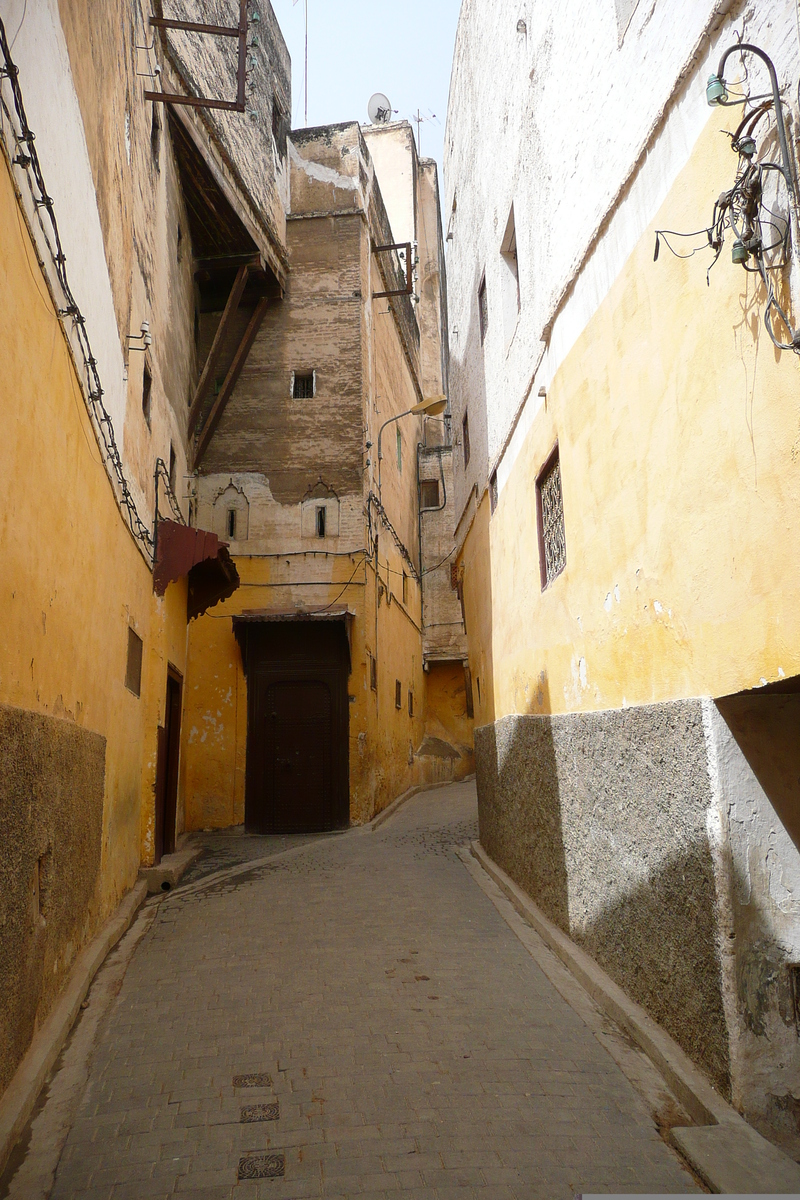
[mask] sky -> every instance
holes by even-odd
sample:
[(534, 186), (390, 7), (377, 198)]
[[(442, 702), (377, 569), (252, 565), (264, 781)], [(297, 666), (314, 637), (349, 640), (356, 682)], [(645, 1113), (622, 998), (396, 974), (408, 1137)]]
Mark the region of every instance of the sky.
[[(461, 0), (318, 0), (307, 0), (309, 33), (308, 126), (355, 120), (368, 123), (367, 103), (374, 92), (382, 92), (391, 100), (395, 120), (411, 119), (418, 112), (427, 119), (421, 125), (421, 154), (438, 160), (441, 175), (443, 138), (454, 43)], [(305, 0), (271, 0), (292, 60), (293, 127), (306, 126), (304, 107), (304, 76)]]

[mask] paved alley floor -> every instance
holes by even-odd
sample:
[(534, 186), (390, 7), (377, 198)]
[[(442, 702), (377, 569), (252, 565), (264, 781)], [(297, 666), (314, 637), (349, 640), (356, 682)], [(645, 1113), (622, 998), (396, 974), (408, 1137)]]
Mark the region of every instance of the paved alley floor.
[(657, 1133), (643, 1102), (579, 1016), (562, 999), (456, 856), (454, 848), (477, 836), (474, 783), (417, 795), (375, 832), (357, 831), (305, 845), (242, 874), (166, 898), (131, 961), (118, 995), (98, 1031), (87, 1083), (58, 1165), (53, 1194), (59, 1200), (136, 1200), (177, 1195), (202, 1200), (400, 1195), (428, 1199), (571, 1197), (583, 1192), (694, 1193), (700, 1189)]

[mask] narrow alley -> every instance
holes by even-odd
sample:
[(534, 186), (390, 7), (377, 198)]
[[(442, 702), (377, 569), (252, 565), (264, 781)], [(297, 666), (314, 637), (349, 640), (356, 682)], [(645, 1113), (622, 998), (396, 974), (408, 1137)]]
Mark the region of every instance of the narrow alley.
[[(269, 864), (187, 885), (139, 916), (150, 927), (134, 953), (118, 995), (98, 1030), (87, 1082), (58, 1164), (52, 1200), (116, 1200), (189, 1195), (194, 1200), (406, 1195), (427, 1200), (572, 1196), (589, 1190), (690, 1193), (701, 1190), (659, 1136), (644, 1103), (590, 1030), (554, 988), (454, 852), (477, 835), (475, 784), (466, 783), (416, 795), (375, 832), (356, 830), (278, 853)], [(7, 1194), (14, 1200), (35, 1197), (34, 1172), (52, 1148), (33, 1126), (28, 1162)], [(38, 1119), (47, 1128), (47, 1103)]]

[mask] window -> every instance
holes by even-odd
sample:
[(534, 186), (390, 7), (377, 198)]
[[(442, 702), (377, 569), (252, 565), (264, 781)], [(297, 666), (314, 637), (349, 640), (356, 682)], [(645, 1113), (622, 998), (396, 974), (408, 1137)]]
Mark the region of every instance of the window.
[(498, 498), (498, 491), (497, 474), (495, 470), (491, 476), (489, 482), (490, 514), (493, 514), (497, 506)]
[(436, 509), (440, 507), (439, 490), (439, 480), (425, 480), (420, 482), (420, 508), (424, 510), (429, 509)]
[(369, 670), (370, 686), (372, 690), (377, 692), (377, 660), (371, 655), (369, 655)]
[(486, 283), (485, 276), (481, 282), (478, 293), (478, 308), (481, 345), (484, 341), (488, 327), (488, 305)]
[(152, 375), (146, 362), (143, 371), (142, 400), (142, 411), (149, 430), (151, 423), (151, 407)]
[(398, 426), (396, 426), (396, 446), (397, 464), (398, 472), (402, 473), (402, 435)]
[(501, 246), (503, 317), (506, 347), (510, 343), (516, 328), (520, 307), (520, 294), (514, 209), (512, 205), (504, 237)]
[(413, 717), (414, 713), (413, 691), (410, 688), (408, 691), (408, 713), (409, 717)]
[(309, 399), (315, 397), (316, 371), (310, 371), (308, 372), (293, 372), (292, 377), (292, 397), (295, 399)]
[(176, 456), (174, 447), (172, 443), (170, 443), (169, 462), (169, 480), (170, 486), (174, 494), (176, 487)]
[(139, 698), (141, 692), (141, 682), (143, 645), (142, 641), (133, 629), (129, 627), (128, 632), (127, 661), (125, 683), (126, 688)]
[(316, 507), (316, 536), (323, 539), (326, 535), (326, 507), (321, 505)]
[(405, 606), (408, 602), (408, 577), (405, 571), (403, 571), (402, 580), (402, 599)]
[(462, 421), (462, 437), (464, 464), (465, 469), (468, 465), (470, 460), (470, 444), (469, 429), (468, 414), (465, 414)]
[(396, 680), (395, 691), (395, 706), (399, 711), (402, 707), (402, 685), (400, 680)]
[(566, 549), (563, 504), (558, 445), (556, 445), (537, 478), (536, 485), (537, 514), (540, 560), (541, 584), (543, 590), (562, 572), (566, 564)]
[(232, 508), (227, 511), (226, 530), (227, 536), (232, 540), (236, 540), (237, 524), (237, 510)]

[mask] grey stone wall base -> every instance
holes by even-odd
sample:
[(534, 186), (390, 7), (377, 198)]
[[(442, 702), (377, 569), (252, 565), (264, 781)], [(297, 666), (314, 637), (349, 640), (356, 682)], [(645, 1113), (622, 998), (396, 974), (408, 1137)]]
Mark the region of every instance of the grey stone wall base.
[(190, 845), (162, 858), (158, 865), (146, 868), (140, 868), (139, 879), (146, 883), (148, 893), (152, 894), (169, 891), (176, 886), (185, 871), (203, 854), (203, 846)]
[(114, 914), (77, 958), (68, 978), (66, 985), (49, 1016), (37, 1033), (0, 1101), (0, 1172), (4, 1168), (12, 1149), (19, 1138), (32, 1111), (47, 1076), (54, 1064), (71, 1030), (94, 977), (108, 954), (127, 930), (147, 895), (146, 883), (139, 881), (123, 900)]
[(671, 1130), (672, 1143), (713, 1191), (719, 1194), (742, 1193), (800, 1194), (800, 1166), (749, 1126), (712, 1086), (677, 1043), (599, 967), (597, 963), (546, 916), (522, 889), (494, 862), (479, 843), (472, 842), (471, 853), (540, 937), (568, 968), (600, 1008), (627, 1033), (654, 1064), (669, 1088), (698, 1125)]

